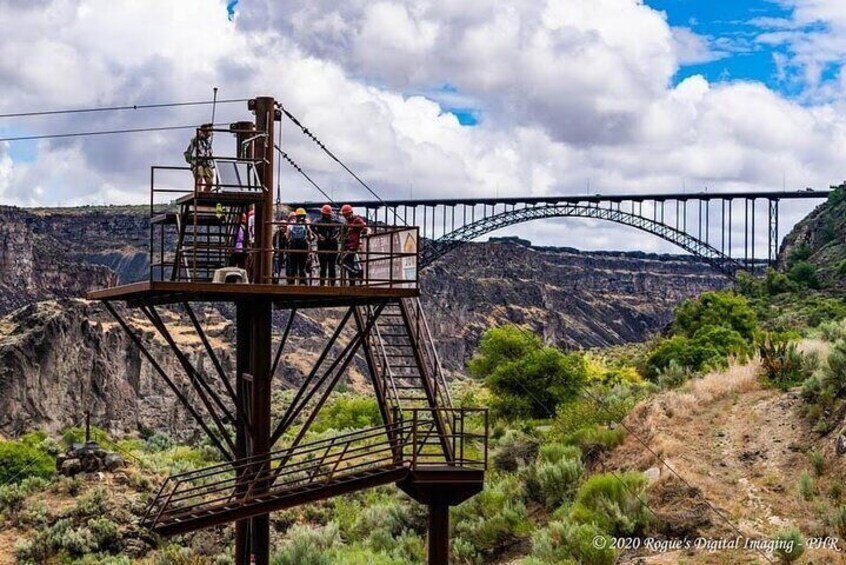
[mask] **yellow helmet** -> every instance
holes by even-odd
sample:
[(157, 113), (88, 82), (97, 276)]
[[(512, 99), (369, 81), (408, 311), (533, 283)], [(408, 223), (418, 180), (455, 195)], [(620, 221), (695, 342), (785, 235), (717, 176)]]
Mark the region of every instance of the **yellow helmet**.
[(298, 216), (304, 216), (308, 214), (304, 208), (298, 208), (297, 210), (296, 208), (295, 214)]

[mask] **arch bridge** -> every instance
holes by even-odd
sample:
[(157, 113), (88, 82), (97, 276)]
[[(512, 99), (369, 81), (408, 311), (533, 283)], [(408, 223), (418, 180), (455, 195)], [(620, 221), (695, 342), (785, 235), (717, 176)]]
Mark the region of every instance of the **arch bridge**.
[[(733, 278), (740, 270), (752, 272), (777, 261), (780, 242), (780, 204), (784, 201), (823, 201), (832, 190), (803, 189), (798, 191), (626, 194), (493, 198), (366, 200), (349, 202), (374, 223), (418, 225), (424, 242), (421, 248), (421, 267), (428, 266), (464, 243), (503, 228), (538, 219), (572, 217), (603, 220), (634, 228), (661, 238), (707, 262), (717, 270)], [(304, 202), (291, 205), (314, 208), (323, 203)]]

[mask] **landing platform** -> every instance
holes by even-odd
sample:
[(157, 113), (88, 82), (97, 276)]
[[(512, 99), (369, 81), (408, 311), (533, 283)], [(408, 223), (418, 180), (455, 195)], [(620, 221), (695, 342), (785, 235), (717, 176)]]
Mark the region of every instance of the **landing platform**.
[(87, 298), (91, 300), (125, 301), (129, 307), (187, 302), (234, 302), (253, 299), (270, 299), (279, 307), (312, 307), (347, 306), (377, 302), (381, 300), (414, 297), (419, 296), (419, 288), (367, 286), (298, 286), (263, 284), (226, 284), (164, 281), (144, 281), (90, 292)]

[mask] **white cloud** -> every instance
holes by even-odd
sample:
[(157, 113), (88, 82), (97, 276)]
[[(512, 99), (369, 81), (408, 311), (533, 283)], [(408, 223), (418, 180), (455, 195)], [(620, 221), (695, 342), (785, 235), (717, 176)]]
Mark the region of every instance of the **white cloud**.
[[(204, 99), (217, 84), (223, 98), (273, 94), (385, 197), (582, 193), (625, 192), (675, 190), (780, 188), (785, 177), (789, 186), (825, 186), (839, 179), (846, 142), (846, 118), (834, 106), (823, 104), (800, 106), (755, 83), (709, 84), (703, 77), (692, 77), (673, 87), (670, 82), (679, 64), (715, 55), (706, 38), (669, 27), (663, 15), (635, 0), (589, 0), (526, 2), (421, 0), (369, 2), (290, 1), (284, 5), (258, 0), (239, 4), (237, 23), (228, 22), (224, 0), (134, 3), (99, 0), (43, 0), (36, 6), (0, 1), (7, 17), (0, 21), (0, 111)], [(179, 164), (189, 131), (43, 142), (34, 147), (35, 159), (0, 157), (0, 194), (4, 202), (24, 205), (146, 201), (149, 164)], [(208, 118), (209, 107), (189, 109), (77, 115), (0, 122), (0, 132), (19, 134), (200, 123)], [(533, 223), (518, 230), (545, 243), (669, 250), (669, 246), (599, 222)], [(338, 199), (368, 197), (364, 191), (286, 121), (283, 143), (287, 151)], [(295, 172), (286, 167), (281, 183), (285, 199), (319, 198)], [(440, 106), (480, 108), (484, 120), (475, 128), (464, 127)], [(218, 107), (218, 122), (249, 118), (243, 104)], [(218, 135), (217, 146), (232, 142)]]

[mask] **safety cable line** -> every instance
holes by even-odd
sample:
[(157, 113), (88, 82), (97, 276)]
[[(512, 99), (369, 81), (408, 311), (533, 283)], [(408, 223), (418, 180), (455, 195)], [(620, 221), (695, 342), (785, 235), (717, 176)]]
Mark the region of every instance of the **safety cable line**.
[(381, 196), (366, 183), (321, 142), (318, 138), (295, 117), (283, 106), (280, 106), (282, 111), (296, 126), (300, 128), (302, 132), (323, 150), (329, 157), (335, 161), (351, 175), (360, 184), (381, 203), (385, 206), (386, 209), (390, 209), (394, 217), (405, 225), (408, 225), (404, 219), (399, 216), (394, 208), (389, 208)]
[(331, 204), (336, 204), (336, 202), (291, 158), (286, 152), (282, 151), (278, 145), (274, 145), (274, 148), (278, 151), (282, 158), (296, 170), (324, 196), (328, 199)]
[[(619, 424), (629, 434), (637, 440), (662, 466), (666, 468), (689, 489), (696, 491), (705, 504), (719, 517), (744, 539), (749, 539), (728, 517), (719, 510), (708, 500), (700, 489), (685, 479), (650, 447), (643, 439), (621, 420)], [(518, 380), (517, 382), (527, 395), (550, 415), (554, 416), (555, 412), (539, 399)], [(598, 397), (592, 393), (583, 385), (579, 391), (597, 404), (607, 408), (607, 401)], [(774, 564), (773, 560), (760, 548), (755, 549), (769, 564)], [(527, 336), (531, 335), (526, 329), (515, 325), (516, 328)], [(615, 478), (628, 490), (628, 486), (615, 474)], [(653, 514), (652, 509), (643, 503)]]
[[(213, 100), (211, 101), (199, 101), (132, 105), (103, 107), (99, 107), (26, 112), (0, 114), (0, 119), (5, 118), (10, 118), (40, 116), (65, 114), (86, 113), (116, 111), (147, 109), (165, 108), (170, 107), (183, 107), (215, 104)], [(222, 104), (245, 102), (250, 99), (229, 99), (225, 100), (217, 100), (216, 104)]]
[[(187, 129), (197, 129), (198, 125), (183, 125), (181, 126), (175, 126), (153, 127), (113, 130), (51, 134), (0, 138), (0, 142), (9, 142), (48, 139), (79, 137), (102, 135), (164, 131)], [(212, 124), (213, 127), (221, 126), (226, 124)]]

